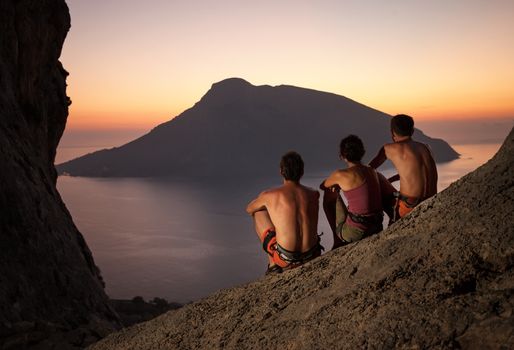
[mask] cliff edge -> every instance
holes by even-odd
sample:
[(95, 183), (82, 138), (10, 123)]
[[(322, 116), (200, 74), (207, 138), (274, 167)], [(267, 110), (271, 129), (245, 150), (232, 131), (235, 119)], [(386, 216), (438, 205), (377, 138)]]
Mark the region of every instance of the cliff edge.
[(70, 25), (69, 11), (64, 0), (0, 0), (0, 240), (0, 349), (49, 348), (67, 349), (80, 348), (106, 335), (119, 325), (118, 317), (111, 307), (103, 288), (103, 281), (90, 251), (56, 190), (56, 172), (53, 164), (57, 146), (65, 127), (70, 101), (66, 94), (66, 72), (59, 61), (62, 46)]
[(514, 129), (493, 159), (421, 205), (408, 216), (377, 235), (328, 253), (300, 268), (235, 288), (223, 290), (207, 298), (147, 322), (112, 334), (89, 348), (96, 350), (121, 349), (203, 349), (207, 348), (304, 349), (463, 348), (467, 349), (514, 348), (514, 228), (512, 215), (514, 208)]

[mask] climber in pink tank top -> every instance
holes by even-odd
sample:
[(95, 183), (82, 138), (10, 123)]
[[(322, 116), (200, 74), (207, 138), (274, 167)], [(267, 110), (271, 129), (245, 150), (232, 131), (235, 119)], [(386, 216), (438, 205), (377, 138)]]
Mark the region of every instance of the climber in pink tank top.
[[(359, 240), (382, 230), (383, 212), (383, 198), (388, 198), (395, 190), (385, 177), (370, 167), (362, 164), (361, 160), (365, 152), (363, 144), (359, 137), (350, 135), (341, 141), (340, 148), (340, 158), (347, 164), (347, 168), (334, 171), (320, 186), (324, 193), (323, 204), (324, 210), (334, 235), (334, 248)], [(341, 189), (348, 203), (347, 208), (339, 194)]]

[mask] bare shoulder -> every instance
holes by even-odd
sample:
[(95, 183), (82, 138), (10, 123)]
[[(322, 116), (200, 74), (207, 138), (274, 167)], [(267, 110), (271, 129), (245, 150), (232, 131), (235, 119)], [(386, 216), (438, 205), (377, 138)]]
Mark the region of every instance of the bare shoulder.
[(409, 144), (405, 143), (396, 142), (394, 143), (390, 143), (385, 145), (384, 147), (387, 158), (394, 161), (395, 159), (402, 158), (406, 150), (406, 147), (409, 148)]
[(340, 184), (354, 177), (354, 172), (355, 171), (350, 168), (346, 168), (348, 169), (340, 169), (336, 170), (332, 173), (331, 177), (336, 183)]
[(306, 191), (308, 195), (313, 196), (318, 198), (320, 196), (319, 191), (310, 187), (304, 186), (302, 184), (303, 189)]
[(352, 174), (350, 173), (352, 173), (350, 169), (338, 169), (334, 171), (331, 176), (335, 178), (340, 178), (338, 179), (346, 178)]
[(414, 141), (414, 143), (418, 149), (419, 149), (425, 152), (430, 153), (432, 152), (432, 150), (430, 146), (428, 144), (416, 141)]
[(282, 191), (281, 191), (280, 187), (275, 187), (277, 188), (273, 188), (267, 189), (261, 192), (257, 198), (261, 200), (262, 201), (266, 202), (273, 198), (277, 197)]
[(400, 151), (403, 146), (403, 144), (401, 143), (394, 142), (392, 143), (388, 143), (384, 145), (384, 149), (387, 154), (391, 153), (395, 153)]
[(262, 197), (272, 197), (278, 195), (284, 191), (283, 187), (274, 187), (276, 188), (272, 188), (264, 190), (260, 195)]

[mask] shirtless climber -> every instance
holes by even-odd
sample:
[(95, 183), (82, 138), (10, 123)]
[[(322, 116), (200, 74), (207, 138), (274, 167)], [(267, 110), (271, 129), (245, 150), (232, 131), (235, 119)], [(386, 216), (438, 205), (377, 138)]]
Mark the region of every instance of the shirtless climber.
[(268, 256), (269, 261), (267, 273), (282, 272), (282, 270), (298, 266), (321, 255), (321, 247), (317, 232), (319, 201), (319, 192), (300, 184), (300, 179), (303, 175), (304, 169), (304, 164), (300, 155), (295, 152), (288, 152), (282, 158), (280, 164), (280, 172), (283, 178), (283, 185), (263, 192), (254, 200), (247, 205), (246, 212), (253, 216), (256, 231)]
[(394, 116), (391, 120), (391, 131), (393, 143), (385, 144), (379, 151), (377, 155), (369, 164), (372, 168), (378, 168), (387, 159), (391, 160), (399, 173), (388, 179), (391, 183), (400, 179), (400, 190), (395, 195), (394, 206), (389, 214), (393, 222), (398, 219), (403, 217), (409, 213), (416, 206), (424, 200), (436, 194), (437, 192), (437, 181), (438, 177), (436, 165), (432, 155), (431, 151), (427, 145), (414, 141), (412, 137), (414, 130), (414, 122), (412, 117), (401, 114)]

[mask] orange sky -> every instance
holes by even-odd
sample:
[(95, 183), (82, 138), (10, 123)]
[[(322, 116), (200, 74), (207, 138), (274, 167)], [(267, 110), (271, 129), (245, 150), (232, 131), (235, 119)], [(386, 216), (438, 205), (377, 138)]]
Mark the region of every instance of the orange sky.
[(514, 44), (514, 1), (506, 0), (429, 1), (415, 0), (365, 1), (305, 1), (297, 0), (246, 2), (231, 0), (181, 2), (165, 0), (67, 0), (72, 16), (72, 27), (64, 47), (61, 59), (66, 69), (70, 72), (68, 94), (73, 100), (67, 127), (73, 129), (111, 129), (150, 128), (179, 114), (200, 99), (213, 83), (231, 77), (241, 77), (256, 85), (293, 85), (336, 93), (390, 114), (407, 113), (418, 119), (467, 118), (514, 118)]

